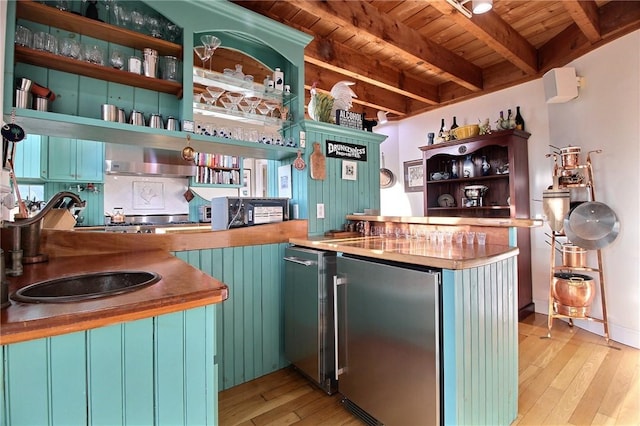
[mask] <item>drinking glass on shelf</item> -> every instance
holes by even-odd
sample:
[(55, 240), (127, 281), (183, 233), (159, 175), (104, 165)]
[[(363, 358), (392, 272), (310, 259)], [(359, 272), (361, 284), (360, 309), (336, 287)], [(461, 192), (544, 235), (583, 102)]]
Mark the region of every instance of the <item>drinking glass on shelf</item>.
[(205, 46), (201, 45), (202, 46), (196, 46), (194, 47), (194, 51), (198, 57), (199, 57), (202, 62), (202, 67), (204, 70), (205, 63), (211, 56), (210, 50)]
[(482, 232), (478, 232), (476, 235), (477, 241), (479, 245), (485, 245), (486, 241), (486, 233)]
[(123, 68), (124, 64), (124, 57), (122, 53), (118, 50), (114, 50), (111, 54), (110, 59), (110, 65), (114, 68), (119, 69), (119, 70)]
[(243, 98), (245, 96), (241, 93), (237, 92), (227, 92), (226, 96), (230, 101), (232, 103), (231, 110), (233, 111), (237, 111), (238, 109), (238, 105)]
[(98, 65), (104, 65), (104, 55), (103, 50), (100, 46), (96, 45), (84, 45), (84, 60), (87, 62)]
[(253, 114), (256, 114), (256, 109), (262, 100), (260, 97), (255, 96), (251, 96), (249, 97), (245, 97), (244, 100), (250, 107), (250, 111), (249, 112)]
[(33, 34), (30, 29), (26, 27), (21, 25), (17, 25), (15, 35), (15, 44), (22, 46), (29, 47), (29, 48), (33, 47)]
[(33, 48), (37, 50), (41, 50), (43, 51), (45, 50), (45, 46), (46, 40), (48, 34), (42, 31), (40, 31), (33, 34)]
[(155, 38), (162, 38), (161, 23), (161, 19), (155, 16), (149, 15), (144, 17), (146, 27), (150, 35)]
[(140, 31), (144, 28), (145, 24), (145, 16), (144, 14), (137, 10), (133, 10), (131, 13), (131, 24), (134, 30), (139, 31)]
[(81, 48), (81, 44), (77, 40), (73, 38), (67, 37), (61, 41), (60, 46), (60, 51), (61, 55), (75, 59), (80, 59)]
[[(217, 37), (213, 35), (207, 34), (202, 36), (201, 36), (200, 40), (208, 51), (208, 60), (212, 57), (215, 51), (221, 44), (221, 40)], [(211, 61), (210, 63), (210, 71), (211, 69)], [(204, 68), (204, 63), (203, 66)]]
[(213, 105), (215, 105), (217, 100), (225, 93), (225, 90), (219, 87), (215, 86), (207, 86), (206, 89), (213, 99)]
[(54, 54), (58, 54), (58, 40), (56, 36), (52, 34), (45, 34), (44, 43), (44, 50), (50, 53)]

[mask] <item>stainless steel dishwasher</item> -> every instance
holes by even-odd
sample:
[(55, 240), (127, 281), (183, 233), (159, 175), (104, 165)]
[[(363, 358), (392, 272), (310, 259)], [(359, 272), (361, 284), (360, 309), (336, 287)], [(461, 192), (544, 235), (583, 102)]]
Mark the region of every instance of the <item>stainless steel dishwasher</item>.
[(335, 360), (333, 300), (332, 286), (335, 273), (336, 257), (335, 253), (293, 246), (285, 249), (284, 313), (284, 335), (285, 356), (297, 369), (329, 394), (336, 393), (337, 383), (335, 375)]
[(360, 258), (346, 255), (337, 257), (337, 276), (333, 288), (341, 290), (337, 298), (340, 313), (337, 324), (342, 334), (338, 348), (340, 355), (339, 374), (339, 392), (344, 396), (343, 403), (350, 411), (370, 425), (437, 425), (441, 423), (440, 346), (440, 272), (411, 265)]

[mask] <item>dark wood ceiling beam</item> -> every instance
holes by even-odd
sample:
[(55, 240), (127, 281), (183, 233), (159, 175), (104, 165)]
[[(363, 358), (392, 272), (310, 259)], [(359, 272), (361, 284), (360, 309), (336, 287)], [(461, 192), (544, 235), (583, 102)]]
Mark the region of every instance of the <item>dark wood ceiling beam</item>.
[(342, 74), (353, 79), (359, 80), (428, 104), (439, 104), (438, 88), (412, 76), (406, 74), (390, 67), (376, 59), (358, 52), (327, 39), (314, 39), (305, 49), (305, 62)]
[(372, 43), (382, 43), (397, 54), (431, 70), (436, 74), (443, 73), (453, 81), (471, 90), (482, 90), (482, 73), (480, 68), (454, 53), (427, 39), (406, 25), (391, 19), (367, 2), (342, 0), (322, 1), (289, 0), (289, 3), (335, 25), (352, 27), (360, 36)]
[(433, 7), (453, 21), (457, 25), (463, 28), (481, 41), (485, 43), (499, 54), (525, 72), (531, 74), (537, 74), (537, 51), (531, 44), (493, 11), (475, 15), (470, 19), (465, 16), (444, 0), (439, 0), (428, 3)]
[[(407, 114), (407, 98), (404, 96), (361, 81), (351, 87), (358, 97), (353, 99), (354, 108), (352, 110), (359, 112), (357, 105), (365, 105), (378, 110), (388, 111), (399, 116), (403, 116)], [(342, 74), (331, 72), (314, 64), (306, 63), (305, 68), (305, 92), (308, 92), (314, 82), (318, 82), (318, 87), (327, 88), (331, 88), (337, 83), (345, 80)], [(320, 89), (319, 91), (328, 93), (328, 90), (324, 90)], [(425, 103), (418, 103), (423, 105)]]
[(594, 43), (600, 40), (601, 36), (600, 35), (598, 9), (597, 5), (594, 1), (574, 0), (566, 0), (561, 2), (573, 20), (590, 42)]
[(640, 28), (640, 1), (612, 1), (599, 8), (601, 41), (592, 44), (576, 23), (571, 25), (539, 49), (539, 67), (541, 74), (557, 66), (563, 66), (597, 47)]

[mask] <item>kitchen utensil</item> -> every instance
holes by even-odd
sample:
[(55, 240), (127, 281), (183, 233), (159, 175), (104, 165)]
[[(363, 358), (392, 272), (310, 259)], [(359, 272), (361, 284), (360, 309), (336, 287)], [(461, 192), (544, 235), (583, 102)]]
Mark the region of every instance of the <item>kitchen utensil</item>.
[(465, 139), (477, 136), (479, 135), (479, 125), (475, 124), (470, 124), (472, 125), (467, 125), (455, 128), (456, 129), (451, 130), (454, 136), (457, 140)]
[(124, 209), (121, 207), (115, 207), (113, 213), (105, 212), (105, 216), (106, 215), (111, 218), (110, 219), (110, 223), (115, 224), (120, 223), (124, 223), (126, 220), (126, 216), (124, 213)]
[(156, 113), (151, 115), (149, 123), (149, 127), (153, 128), (162, 129), (164, 128), (164, 124), (161, 115)]
[(149, 48), (145, 48), (143, 52), (144, 52), (144, 64), (143, 62), (144, 76), (149, 77), (156, 78), (157, 76), (158, 60), (157, 51), (153, 49)]
[(52, 102), (56, 100), (56, 95), (52, 91), (47, 88), (40, 85), (34, 82), (32, 82), (31, 91), (32, 95), (35, 96), (43, 97), (48, 99)]
[(586, 263), (586, 250), (573, 244), (565, 243), (567, 244), (562, 244), (562, 257), (563, 265), (570, 267), (584, 267)]
[(195, 158), (195, 150), (189, 145), (191, 139), (190, 135), (187, 135), (187, 145), (182, 151), (182, 158), (186, 161), (192, 162)]
[(569, 168), (577, 166), (580, 164), (580, 158), (581, 148), (576, 146), (569, 146), (560, 149), (561, 160), (561, 164), (563, 168)]
[(118, 108), (117, 117), (117, 122), (120, 123), (126, 123), (126, 117), (125, 110), (122, 108)]
[(313, 151), (310, 157), (310, 174), (312, 179), (318, 180), (322, 180), (326, 179), (326, 160), (321, 150), (321, 147), (319, 143), (315, 142), (313, 145)]
[(15, 102), (15, 107), (24, 109), (28, 108), (29, 102), (30, 92), (25, 90), (20, 89), (16, 89)]
[(33, 98), (33, 109), (39, 111), (48, 111), (49, 103), (48, 98), (42, 97), (37, 96)]
[(145, 126), (145, 120), (144, 115), (143, 113), (139, 111), (133, 110), (130, 115), (129, 122), (131, 125)]
[(593, 278), (587, 275), (573, 273), (559, 272), (554, 274), (552, 286), (552, 292), (554, 300), (554, 306), (557, 312), (561, 314), (582, 317), (589, 315), (592, 301), (595, 295)]
[(547, 218), (548, 223), (552, 230), (556, 232), (562, 232), (563, 228), (564, 219), (569, 211), (570, 209), (570, 190), (566, 189), (549, 189), (543, 191), (543, 211)]
[(118, 121), (118, 109), (115, 105), (107, 104), (103, 104), (101, 107), (101, 116), (102, 120), (107, 121), (115, 122)]
[(455, 205), (455, 201), (454, 197), (450, 194), (443, 194), (439, 196), (437, 200), (438, 206), (443, 207), (454, 207)]
[(172, 116), (167, 117), (166, 128), (167, 130), (176, 131), (180, 131), (179, 122), (175, 117)]
[(598, 249), (605, 247), (615, 240), (619, 232), (620, 224), (615, 213), (610, 207), (603, 203), (594, 201), (582, 203), (573, 209), (566, 217), (564, 221), (564, 229), (565, 233), (571, 242), (582, 248), (591, 250)]
[(297, 154), (297, 158), (294, 160), (293, 165), (296, 170), (303, 170), (306, 166), (306, 164), (302, 157), (302, 151), (298, 150)]
[(386, 168), (385, 169), (384, 152), (381, 155), (381, 160), (382, 166), (380, 170), (380, 187), (384, 189), (384, 188), (388, 188), (394, 185), (395, 181), (395, 177), (392, 171)]

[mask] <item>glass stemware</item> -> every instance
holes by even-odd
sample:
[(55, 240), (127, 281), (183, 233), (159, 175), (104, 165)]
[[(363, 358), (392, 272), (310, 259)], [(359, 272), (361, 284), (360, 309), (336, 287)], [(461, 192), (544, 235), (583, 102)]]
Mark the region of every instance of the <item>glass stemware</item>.
[(199, 58), (201, 59), (202, 63), (202, 67), (204, 70), (205, 63), (211, 56), (210, 51), (206, 46), (194, 46), (194, 51)]
[(249, 113), (256, 114), (256, 109), (262, 100), (260, 97), (252, 96), (250, 97), (246, 97), (244, 98), (245, 102), (249, 105), (250, 109)]
[[(201, 41), (208, 51), (208, 60), (212, 57), (216, 49), (221, 45), (221, 41), (218, 37), (208, 34), (201, 36)], [(210, 63), (210, 72), (211, 70), (211, 61)]]
[(231, 102), (231, 106), (230, 110), (233, 111), (237, 111), (238, 109), (238, 105), (243, 98), (244, 94), (237, 92), (229, 92), (226, 94), (226, 98)]
[(213, 86), (210, 86), (206, 87), (207, 92), (209, 93), (213, 100), (213, 105), (215, 105), (217, 100), (225, 93), (225, 90), (219, 87)]
[(266, 101), (265, 99), (264, 104), (265, 106), (268, 110), (268, 115), (271, 117), (273, 117), (273, 112), (276, 108), (278, 105), (278, 104), (272, 101)]

